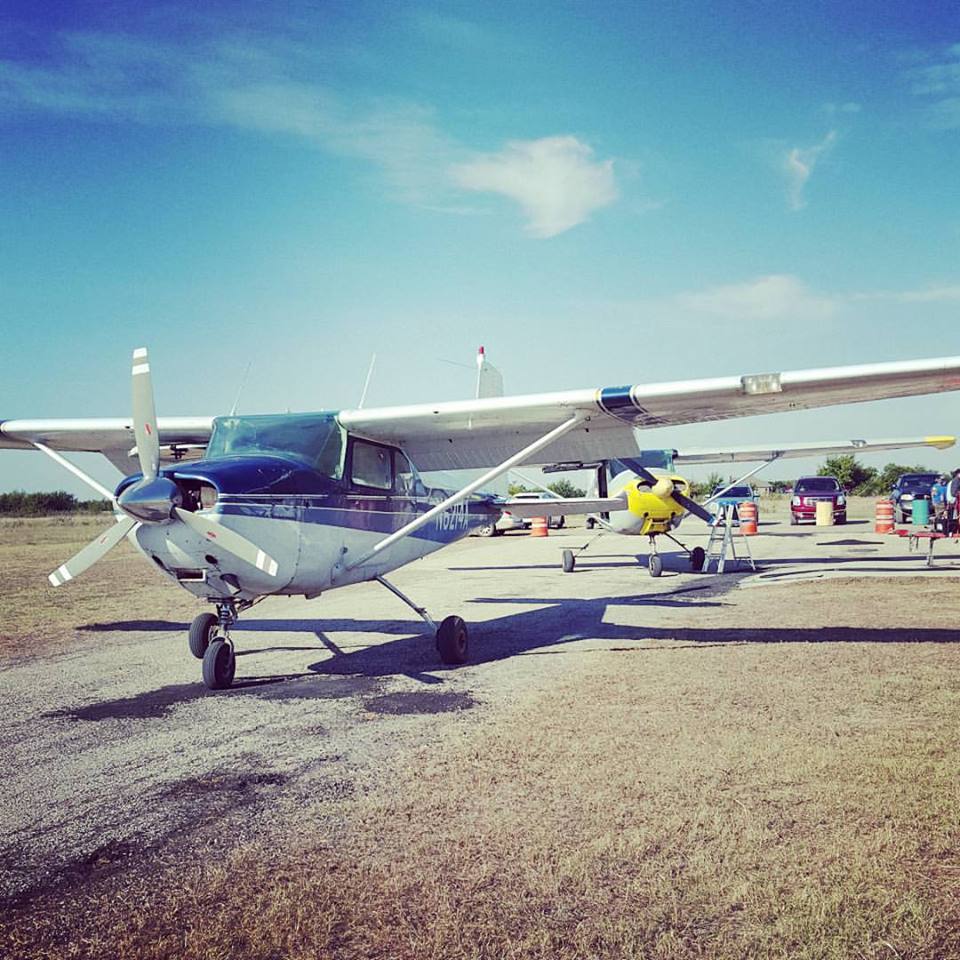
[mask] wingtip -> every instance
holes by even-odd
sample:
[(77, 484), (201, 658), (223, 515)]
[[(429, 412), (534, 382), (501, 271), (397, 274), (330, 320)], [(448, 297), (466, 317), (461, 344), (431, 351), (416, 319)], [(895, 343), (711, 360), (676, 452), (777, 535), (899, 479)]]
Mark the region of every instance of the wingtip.
[(945, 436), (931, 436), (925, 437), (925, 443), (930, 446), (943, 450), (953, 447), (956, 443), (956, 437), (944, 435)]

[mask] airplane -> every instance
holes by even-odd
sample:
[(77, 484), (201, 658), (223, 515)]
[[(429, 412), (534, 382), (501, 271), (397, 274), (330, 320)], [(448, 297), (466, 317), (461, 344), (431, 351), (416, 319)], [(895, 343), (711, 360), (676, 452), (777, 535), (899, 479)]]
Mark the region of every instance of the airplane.
[[(282, 594), (313, 598), (328, 590), (363, 581), (378, 581), (418, 614), (433, 632), (441, 661), (454, 666), (468, 659), (468, 633), (463, 619), (451, 614), (438, 623), (385, 578), (389, 572), (462, 538), (500, 515), (504, 498), (483, 491), (517, 466), (634, 458), (643, 429), (960, 389), (960, 356), (514, 396), (485, 396), (470, 400), (310, 413), (156, 418), (149, 351), (141, 346), (132, 353), (132, 418), (0, 420), (0, 448), (38, 449), (114, 503), (115, 524), (48, 576), (54, 588), (70, 582), (126, 537), (161, 573), (216, 609), (195, 617), (188, 632), (188, 648), (202, 663), (202, 681), (213, 690), (233, 684), (236, 662), (230, 630), (240, 615), (266, 596)], [(71, 451), (101, 452), (126, 475), (113, 493), (64, 456)], [(454, 491), (427, 487), (419, 471), (482, 471)], [(128, 469), (134, 453), (140, 472)]]
[[(913, 438), (783, 443), (776, 447), (739, 446), (720, 450), (701, 448), (654, 450), (641, 450), (633, 457), (586, 463), (581, 461), (553, 464), (544, 468), (544, 473), (583, 470), (595, 470), (595, 495), (579, 498), (561, 498), (552, 493), (548, 508), (551, 515), (587, 515), (590, 528), (595, 523), (614, 533), (630, 536), (647, 536), (650, 548), (648, 571), (652, 577), (659, 577), (663, 569), (656, 542), (658, 537), (664, 536), (685, 551), (694, 571), (703, 570), (706, 554), (702, 547), (689, 548), (672, 534), (687, 516), (694, 515), (712, 525), (719, 519), (707, 507), (728, 489), (739, 485), (775, 461), (817, 455), (832, 456), (920, 447), (942, 450), (952, 448), (957, 440), (954, 436), (941, 435)], [(676, 464), (702, 464), (752, 462), (761, 461), (760, 465), (725, 486), (701, 504), (690, 497), (690, 481), (675, 471)], [(543, 514), (545, 505), (525, 499), (504, 503), (504, 509), (522, 519)], [(564, 572), (574, 572), (577, 554), (568, 549), (563, 551), (561, 565)], [(580, 555), (590, 548), (588, 544), (579, 550)]]

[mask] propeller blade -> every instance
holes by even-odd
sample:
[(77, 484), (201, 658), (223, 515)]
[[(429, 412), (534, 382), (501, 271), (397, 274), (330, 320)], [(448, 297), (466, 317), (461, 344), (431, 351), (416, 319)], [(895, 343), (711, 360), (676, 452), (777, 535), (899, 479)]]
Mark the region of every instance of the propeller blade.
[(278, 563), (261, 549), (239, 534), (202, 516), (178, 507), (175, 511), (176, 516), (195, 531), (209, 541), (218, 545), (248, 563), (272, 577), (277, 576)]
[(156, 415), (148, 352), (146, 348), (138, 348), (133, 351), (132, 366), (132, 405), (134, 426), (138, 456), (142, 473), (146, 481), (155, 479), (158, 474), (160, 455), (156, 423)]
[(621, 462), (641, 479), (652, 487), (656, 484), (659, 478), (654, 475), (641, 464), (638, 460), (631, 458), (622, 458)]
[(675, 490), (672, 495), (673, 499), (682, 506), (690, 513), (695, 515), (707, 522), (712, 523), (715, 518), (712, 513), (694, 500), (680, 493)]
[(48, 578), (52, 586), (57, 587), (73, 579), (100, 559), (132, 529), (139, 523), (131, 517), (124, 517), (55, 571)]

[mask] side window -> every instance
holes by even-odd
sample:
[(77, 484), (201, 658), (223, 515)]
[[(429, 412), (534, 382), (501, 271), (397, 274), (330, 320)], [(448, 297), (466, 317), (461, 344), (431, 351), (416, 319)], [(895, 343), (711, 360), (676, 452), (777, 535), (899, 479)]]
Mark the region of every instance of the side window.
[(392, 454), (390, 449), (358, 440), (353, 442), (352, 457), (352, 482), (357, 485), (388, 491), (392, 489), (393, 483)]
[(396, 482), (396, 490), (399, 495), (412, 498), (426, 496), (426, 491), (415, 468), (404, 453), (399, 450), (395, 450), (394, 455)]

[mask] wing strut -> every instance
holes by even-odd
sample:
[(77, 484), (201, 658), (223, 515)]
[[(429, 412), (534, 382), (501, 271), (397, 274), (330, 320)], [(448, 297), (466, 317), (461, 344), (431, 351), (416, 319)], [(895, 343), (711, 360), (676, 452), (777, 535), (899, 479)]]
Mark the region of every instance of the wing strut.
[(79, 478), (111, 502), (115, 502), (114, 494), (60, 454), (38, 441), (31, 441), (32, 445)]
[(588, 418), (585, 413), (576, 413), (570, 418), (463, 488), (378, 543), (358, 559), (343, 566), (344, 571), (352, 570), (366, 563), (384, 550), (430, 523), (435, 517), (464, 500), (486, 484), (492, 482), (528, 457), (534, 454), (568, 432)]
[(720, 498), (731, 488), (741, 484), (780, 458), (779, 454), (776, 456), (772, 457), (756, 467), (752, 469), (736, 480), (729, 483), (719, 492), (711, 496), (703, 502), (704, 506)]

